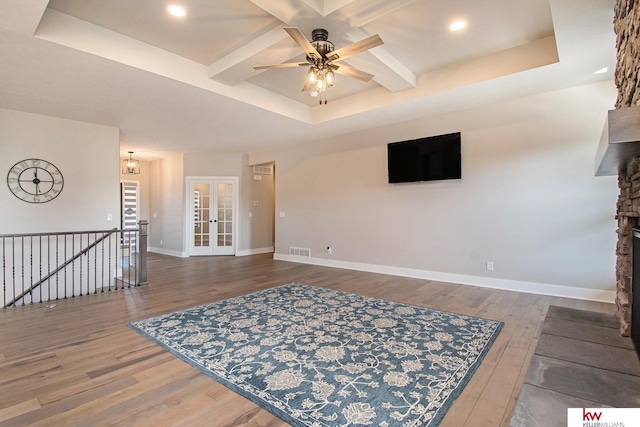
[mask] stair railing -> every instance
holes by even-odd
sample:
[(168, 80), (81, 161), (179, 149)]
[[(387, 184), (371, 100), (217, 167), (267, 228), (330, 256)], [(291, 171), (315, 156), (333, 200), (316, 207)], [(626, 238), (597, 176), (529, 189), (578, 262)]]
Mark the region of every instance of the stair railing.
[(143, 220), (138, 223), (139, 228), (47, 233), (32, 233), (0, 235), (0, 256), (2, 260), (2, 286), (3, 308), (14, 306), (46, 302), (144, 285), (148, 284), (146, 255), (147, 251), (148, 222)]

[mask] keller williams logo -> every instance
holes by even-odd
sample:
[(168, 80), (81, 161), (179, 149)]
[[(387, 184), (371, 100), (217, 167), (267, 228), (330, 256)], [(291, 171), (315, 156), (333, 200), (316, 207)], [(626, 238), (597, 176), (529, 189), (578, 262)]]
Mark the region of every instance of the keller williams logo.
[(587, 412), (585, 407), (584, 409), (583, 407), (583, 421), (600, 421), (602, 414), (602, 412)]
[(640, 427), (640, 408), (567, 408), (567, 427)]

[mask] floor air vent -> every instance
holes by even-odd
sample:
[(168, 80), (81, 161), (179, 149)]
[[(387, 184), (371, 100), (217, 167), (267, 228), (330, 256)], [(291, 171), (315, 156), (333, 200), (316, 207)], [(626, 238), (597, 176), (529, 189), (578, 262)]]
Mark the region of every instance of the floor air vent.
[(289, 247), (289, 255), (301, 256), (310, 257), (311, 255), (311, 249), (307, 248)]

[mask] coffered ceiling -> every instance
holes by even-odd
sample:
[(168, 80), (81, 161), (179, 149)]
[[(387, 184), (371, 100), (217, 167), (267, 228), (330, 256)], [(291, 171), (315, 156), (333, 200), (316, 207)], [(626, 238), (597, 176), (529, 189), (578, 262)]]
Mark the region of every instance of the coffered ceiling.
[[(148, 153), (151, 158), (165, 152), (211, 150), (247, 152), (326, 137), (515, 97), (612, 78), (615, 61), (615, 38), (613, 32), (613, 0), (262, 0), (0, 0), (0, 106), (121, 128), (122, 149)], [(338, 74), (335, 85), (327, 91), (328, 104), (324, 106), (302, 89), (307, 70), (306, 66), (256, 71), (253, 66), (306, 61), (302, 51), (283, 28), (296, 26), (310, 39), (313, 28), (324, 28), (337, 49), (377, 33), (385, 43), (343, 62), (375, 76), (369, 83)], [(185, 8), (184, 17), (174, 17), (166, 11), (171, 3)], [(460, 19), (468, 24), (460, 31), (450, 31), (449, 24)], [(593, 74), (607, 66), (608, 72)]]

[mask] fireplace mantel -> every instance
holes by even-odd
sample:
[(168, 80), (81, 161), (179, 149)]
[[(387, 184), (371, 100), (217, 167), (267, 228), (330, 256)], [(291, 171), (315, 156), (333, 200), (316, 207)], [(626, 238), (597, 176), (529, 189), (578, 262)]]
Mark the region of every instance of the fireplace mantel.
[(595, 166), (595, 176), (610, 176), (617, 175), (626, 168), (628, 162), (635, 157), (640, 156), (640, 107), (629, 107), (611, 110), (608, 113), (603, 132), (596, 155)]

